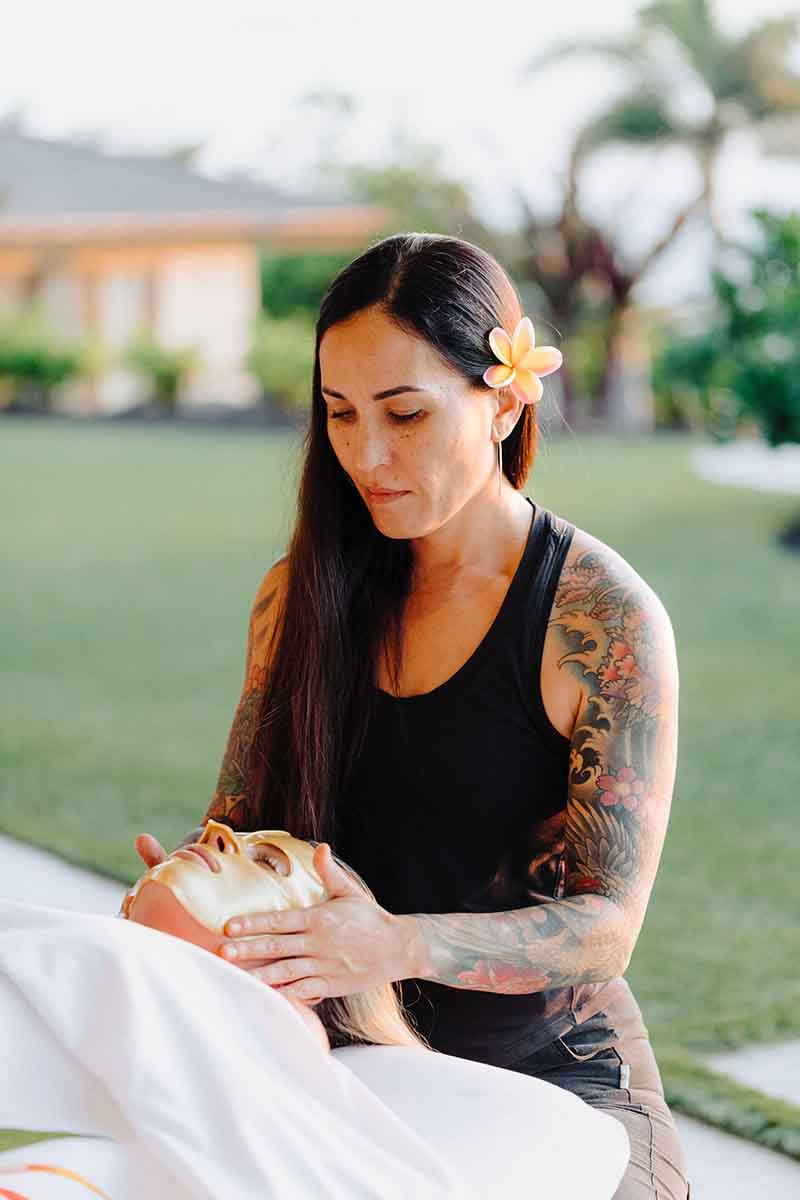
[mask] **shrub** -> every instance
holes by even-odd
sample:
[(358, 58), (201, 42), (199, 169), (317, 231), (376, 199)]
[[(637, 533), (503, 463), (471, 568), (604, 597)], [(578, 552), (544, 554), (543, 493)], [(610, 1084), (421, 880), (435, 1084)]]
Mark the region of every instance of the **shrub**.
[(144, 335), (131, 342), (121, 359), (148, 380), (152, 388), (152, 399), (162, 410), (172, 413), (176, 409), (180, 390), (190, 373), (200, 364), (199, 348), (195, 346), (169, 349), (162, 346), (149, 335)]
[(314, 253), (282, 253), (272, 250), (261, 253), (260, 269), (262, 307), (265, 312), (276, 318), (289, 316), (299, 311), (304, 311), (314, 320), (323, 297), (335, 275), (353, 256), (346, 252)]
[(296, 310), (291, 315), (279, 318), (260, 313), (253, 322), (251, 345), (247, 360), (248, 368), (258, 380), (267, 396), (280, 408), (286, 411), (306, 409), (310, 406), (313, 370), (315, 333), (313, 320), (304, 312)]
[(732, 275), (717, 270), (713, 276), (713, 306), (703, 329), (693, 334), (662, 334), (654, 359), (652, 387), (660, 403), (682, 409), (690, 423), (702, 423), (717, 440), (730, 440), (744, 422), (756, 421), (769, 445), (800, 441), (800, 343), (797, 333), (800, 323), (800, 213), (780, 217), (759, 208), (752, 213), (759, 227), (760, 241), (755, 247), (740, 247), (739, 269)]
[(58, 385), (83, 372), (85, 368), (85, 348), (80, 345), (59, 342), (49, 330), (38, 313), (27, 312), (2, 319), (0, 323), (0, 385), (0, 393), (6, 405), (32, 411), (44, 411), (51, 408), (53, 389)]

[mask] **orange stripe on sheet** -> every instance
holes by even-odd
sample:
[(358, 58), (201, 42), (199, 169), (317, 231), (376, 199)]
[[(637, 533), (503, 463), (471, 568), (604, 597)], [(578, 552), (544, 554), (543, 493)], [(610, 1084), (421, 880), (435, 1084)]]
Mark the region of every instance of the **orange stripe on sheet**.
[[(5, 1174), (17, 1173), (23, 1171), (52, 1173), (75, 1181), (87, 1188), (102, 1200), (112, 1200), (109, 1196), (82, 1176), (66, 1168), (45, 1164), (28, 1163), (16, 1166), (0, 1167), (0, 1173)], [(18, 1193), (0, 1189), (0, 1197), (4, 1200), (30, 1200)]]

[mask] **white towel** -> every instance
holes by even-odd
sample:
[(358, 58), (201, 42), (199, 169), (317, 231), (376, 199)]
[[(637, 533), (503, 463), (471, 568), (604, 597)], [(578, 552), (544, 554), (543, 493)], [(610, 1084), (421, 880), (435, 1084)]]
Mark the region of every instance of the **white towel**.
[[(352, 1047), (326, 1054), (286, 999), (238, 967), (181, 940), (128, 921), (0, 900), (0, 1032), (3, 1048), (0, 1126), (107, 1137), (119, 1143), (127, 1162), (127, 1194), (179, 1200), (307, 1200), (440, 1200), (481, 1200), (555, 1186), (564, 1200), (610, 1200), (628, 1162), (629, 1144), (623, 1125), (564, 1090), (524, 1075), (410, 1047)], [(36, 1147), (3, 1155), (31, 1161)]]

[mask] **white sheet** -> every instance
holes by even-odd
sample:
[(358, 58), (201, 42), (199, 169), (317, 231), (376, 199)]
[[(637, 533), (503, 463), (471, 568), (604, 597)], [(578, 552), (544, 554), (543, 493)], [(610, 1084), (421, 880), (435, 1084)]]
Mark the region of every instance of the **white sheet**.
[[(127, 1151), (118, 1141), (102, 1138), (69, 1137), (39, 1141), (34, 1145), (0, 1153), (0, 1199), (9, 1191), (25, 1200), (89, 1200), (92, 1195), (118, 1200), (128, 1196), (129, 1163)], [(160, 1200), (156, 1194), (151, 1200)]]
[[(564, 1090), (524, 1075), (410, 1047), (349, 1047), (326, 1055), (287, 1000), (241, 969), (176, 938), (111, 916), (89, 915), (0, 900), (0, 1026), (3, 1048), (0, 1126), (110, 1137), (120, 1149), (112, 1170), (126, 1174), (126, 1191), (115, 1190), (112, 1200), (138, 1200), (143, 1195), (181, 1200), (276, 1198), (283, 1200), (437, 1200), (441, 1197), (482, 1200), (555, 1187), (564, 1200), (610, 1200), (628, 1162), (629, 1144), (624, 1126)], [(59, 1195), (51, 1188), (79, 1184), (28, 1174), (24, 1196)], [(41, 1161), (41, 1146), (4, 1154), (1, 1161)], [(86, 1175), (90, 1180), (91, 1148), (106, 1153), (102, 1143), (86, 1141)], [(47, 1144), (50, 1161), (57, 1164), (58, 1142)]]

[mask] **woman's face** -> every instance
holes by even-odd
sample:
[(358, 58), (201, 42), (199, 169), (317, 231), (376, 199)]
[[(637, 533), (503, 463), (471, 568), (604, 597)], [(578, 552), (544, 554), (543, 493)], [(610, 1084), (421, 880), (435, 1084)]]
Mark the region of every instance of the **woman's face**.
[[(320, 370), (330, 443), (343, 469), (357, 487), (378, 529), (386, 536), (397, 538), (420, 537), (438, 528), (496, 478), (496, 445), (491, 439), (492, 423), (498, 411), (498, 393), (484, 385), (470, 386), (459, 373), (442, 360), (428, 343), (403, 331), (375, 307), (327, 329), (320, 343)], [(386, 489), (403, 493), (387, 501), (371, 495), (369, 489)], [(379, 400), (372, 396), (388, 389), (400, 389), (396, 394)]]
[[(211, 819), (199, 841), (172, 853), (165, 861), (150, 869), (126, 895), (121, 914), (131, 920), (177, 937), (216, 954), (225, 922), (233, 915), (293, 907), (307, 907), (327, 899), (328, 894), (313, 866), (313, 846), (282, 831), (271, 830), (240, 834)], [(307, 1003), (287, 995), (288, 999), (326, 1054), (331, 1048), (323, 1023)]]
[(210, 819), (199, 841), (172, 853), (165, 861), (148, 870), (126, 897), (122, 912), (131, 919), (216, 949), (228, 918), (243, 913), (310, 906), (327, 899), (327, 893), (313, 865), (313, 846), (282, 831), (269, 830), (242, 834), (231, 831), (227, 826)]

